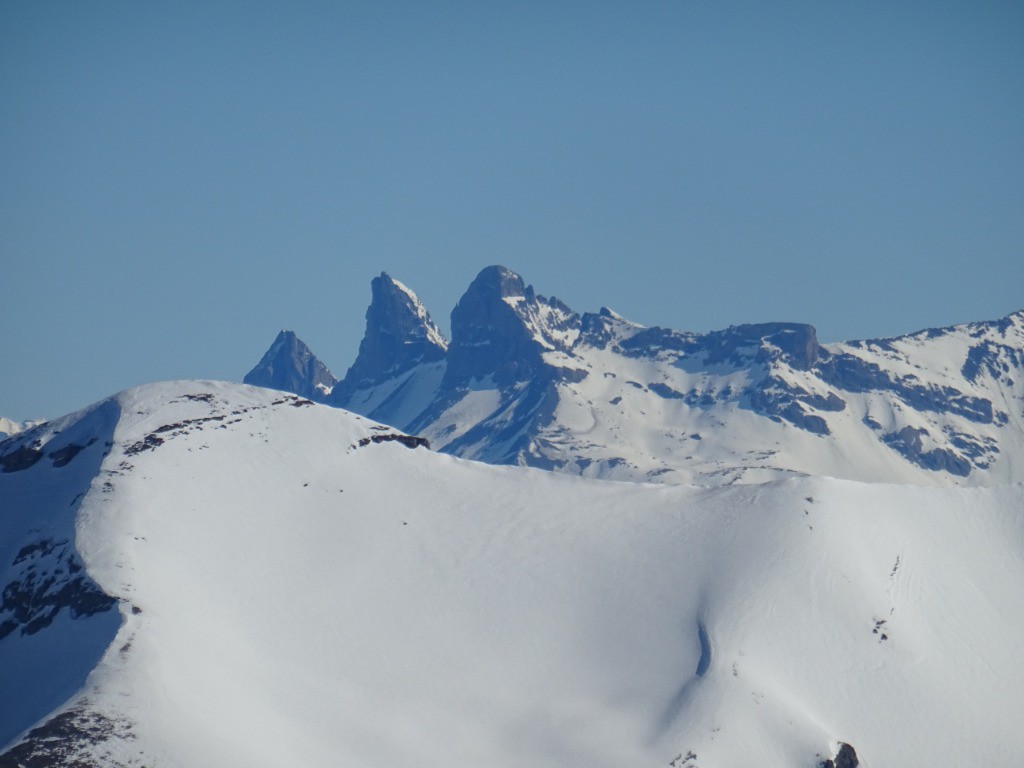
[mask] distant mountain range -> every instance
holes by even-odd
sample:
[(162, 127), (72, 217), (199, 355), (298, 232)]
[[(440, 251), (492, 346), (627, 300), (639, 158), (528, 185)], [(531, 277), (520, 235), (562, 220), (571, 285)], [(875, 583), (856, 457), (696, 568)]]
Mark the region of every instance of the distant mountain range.
[(286, 391), (349, 410), (428, 439), (436, 450), (495, 464), (520, 464), (609, 479), (711, 485), (758, 482), (792, 475), (824, 475), (868, 481), (981, 485), (1024, 481), (1024, 310), (998, 320), (922, 331), (895, 338), (820, 344), (811, 325), (784, 322), (736, 326), (704, 334), (636, 325), (608, 309), (578, 314), (556, 298), (543, 297), (511, 270), (493, 265), (477, 275), (451, 314), (451, 341), (446, 340), (412, 290), (385, 274), (374, 279), (364, 338), (355, 361), (339, 382), (293, 333), (283, 331), (244, 382)]

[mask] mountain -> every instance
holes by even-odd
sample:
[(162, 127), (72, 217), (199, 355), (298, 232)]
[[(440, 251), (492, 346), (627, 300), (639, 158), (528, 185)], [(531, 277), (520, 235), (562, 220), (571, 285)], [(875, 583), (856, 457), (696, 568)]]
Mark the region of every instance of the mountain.
[(318, 401), (323, 401), (331, 392), (338, 381), (328, 369), (292, 331), (282, 330), (261, 360), (243, 379), (246, 384), (291, 392)]
[(932, 484), (981, 485), (1024, 481), (1024, 311), (997, 320), (923, 331), (895, 338), (821, 345), (811, 325), (779, 322), (738, 326), (703, 334), (640, 326), (607, 309), (579, 315), (557, 299), (540, 296), (513, 271), (494, 265), (478, 274), (451, 314), (451, 343), (446, 343), (415, 294), (383, 275), (375, 280), (365, 337), (356, 361), (327, 402), (425, 437), (442, 452), (496, 464), (520, 464), (603, 478), (703, 485), (759, 482), (784, 476), (823, 475), (859, 480)]
[(448, 347), (447, 342), (418, 297), (403, 284), (383, 273), (371, 281), (372, 300), (366, 314), (366, 331), (360, 345), (357, 358), (327, 401), (333, 405), (359, 411), (379, 410), (397, 416), (391, 406), (399, 399), (407, 412), (411, 401), (418, 397), (404, 385), (413, 380), (429, 389), (437, 371), (442, 370)]
[[(862, 765), (1013, 765), (1023, 751), (1024, 667), (1018, 661), (1024, 634), (1024, 486), (967, 488), (880, 484), (807, 477), (707, 488), (604, 482), (526, 468), (489, 466), (430, 451), (385, 425), (293, 395), (235, 384), (187, 381), (138, 387), (0, 443), (0, 766), (410, 766), (765, 766), (852, 765), (854, 751)], [(545, 339), (544, 365), (578, 366), (560, 305), (489, 278), (483, 292), (519, 313), (535, 312)], [(519, 373), (496, 357), (488, 364), (495, 387), (519, 385)], [(639, 331), (602, 315), (619, 346)], [(781, 328), (777, 357), (805, 348)], [(571, 373), (553, 374), (552, 387), (575, 382)], [(510, 326), (506, 344), (523, 341)]]

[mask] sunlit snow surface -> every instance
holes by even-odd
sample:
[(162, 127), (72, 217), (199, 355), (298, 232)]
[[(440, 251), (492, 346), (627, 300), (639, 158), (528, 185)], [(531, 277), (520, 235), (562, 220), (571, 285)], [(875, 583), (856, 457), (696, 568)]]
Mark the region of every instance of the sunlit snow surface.
[[(110, 448), (71, 516), (60, 516), (83, 482), (77, 458), (58, 469), (46, 458), (23, 470), (0, 474), (3, 554), (19, 552), (37, 517), (74, 539), (89, 576), (118, 603), (121, 628), (77, 695), (53, 691), (49, 710), (84, 711), (112, 725), (94, 744), (71, 745), (86, 765), (207, 766), (669, 766), (814, 766), (842, 741), (855, 745), (863, 765), (1010, 765), (1024, 753), (1024, 665), (1018, 660), (1024, 632), (1024, 493), (1020, 485), (969, 489), (902, 486), (807, 478), (707, 489), (606, 482), (521, 468), (488, 466), (372, 438), (392, 431), (343, 411), (267, 390), (212, 382), (170, 382), (122, 392)], [(76, 622), (63, 614), (50, 628), (0, 640), (0, 654), (14, 641), (44, 660), (55, 655), (51, 633), (72, 631)], [(29, 689), (3, 689), (7, 717)]]

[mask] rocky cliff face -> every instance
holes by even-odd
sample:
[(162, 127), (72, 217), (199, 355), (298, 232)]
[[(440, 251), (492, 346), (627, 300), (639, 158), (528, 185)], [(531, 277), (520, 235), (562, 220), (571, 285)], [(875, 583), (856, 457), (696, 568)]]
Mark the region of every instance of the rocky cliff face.
[(475, 380), (490, 379), (502, 386), (552, 376), (551, 367), (544, 358), (544, 353), (550, 351), (568, 352), (579, 334), (581, 318), (558, 300), (536, 295), (532, 286), (525, 286), (520, 276), (504, 267), (492, 266), (483, 270), (471, 284), (451, 314), (452, 339), (445, 382), (448, 387), (466, 386)]
[(492, 265), (475, 278), (452, 312), (452, 340), (447, 344), (414, 293), (386, 275), (376, 278), (359, 356), (328, 402), (427, 437), (436, 449), (492, 463), (523, 464), (609, 478), (707, 484), (760, 481), (781, 476), (811, 474), (900, 482), (983, 484), (1024, 480), (1024, 311), (996, 321), (926, 331), (888, 339), (821, 345), (812, 326), (796, 323), (741, 325), (703, 334), (636, 325), (607, 309), (580, 315), (556, 299), (541, 296), (510, 269)]
[(258, 364), (244, 378), (242, 383), (291, 392), (322, 403), (331, 392), (337, 381), (328, 369), (292, 331), (282, 330)]
[(356, 360), (329, 399), (328, 403), (346, 408), (358, 393), (403, 376), (419, 366), (440, 362), (445, 359), (448, 346), (447, 342), (418, 297), (404, 285), (390, 277), (386, 272), (371, 281), (372, 299), (366, 314), (366, 328)]

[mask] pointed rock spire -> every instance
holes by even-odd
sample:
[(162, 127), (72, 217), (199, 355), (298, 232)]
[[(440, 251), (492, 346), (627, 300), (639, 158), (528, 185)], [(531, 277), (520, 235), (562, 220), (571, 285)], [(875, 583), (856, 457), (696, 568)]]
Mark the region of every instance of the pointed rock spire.
[(440, 361), (445, 358), (448, 343), (415, 293), (403, 284), (383, 272), (371, 282), (372, 299), (366, 313), (366, 329), (360, 345), (357, 358), (330, 399), (331, 404), (345, 406), (352, 393), (398, 375), (418, 365)]
[(643, 326), (627, 319), (613, 310), (602, 306), (598, 313), (585, 312), (581, 318), (580, 342), (599, 349), (603, 349), (616, 340), (620, 341), (645, 330)]
[(338, 381), (329, 370), (292, 331), (282, 330), (258, 364), (244, 377), (243, 382), (251, 385), (286, 391), (317, 401), (323, 401)]
[(451, 314), (452, 335), (446, 383), (455, 384), (491, 377), (498, 383), (531, 380), (548, 367), (541, 357), (545, 351), (567, 351), (580, 333), (580, 317), (556, 299), (536, 295), (532, 286), (526, 286), (518, 274), (502, 266), (494, 265), (479, 272)]

